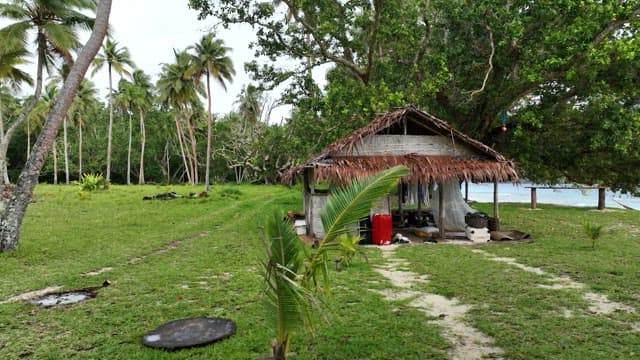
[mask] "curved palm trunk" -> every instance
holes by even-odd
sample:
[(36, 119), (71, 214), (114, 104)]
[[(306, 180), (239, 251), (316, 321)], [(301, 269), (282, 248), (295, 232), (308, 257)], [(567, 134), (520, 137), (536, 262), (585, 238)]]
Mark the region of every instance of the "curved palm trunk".
[(133, 113), (129, 112), (129, 117), (128, 138), (128, 144), (127, 165), (127, 174), (126, 179), (127, 185), (131, 185), (130, 177), (131, 171), (131, 161), (132, 139), (132, 114)]
[(209, 192), (210, 188), (210, 164), (211, 158), (212, 136), (212, 104), (210, 86), (210, 74), (207, 72), (206, 76), (207, 88), (208, 113), (207, 124), (207, 146), (205, 176), (205, 191)]
[(190, 167), (187, 163), (187, 158), (184, 147), (183, 139), (184, 135), (179, 121), (179, 115), (176, 113), (174, 117), (176, 126), (179, 143), (182, 157), (186, 172), (188, 181), (189, 184), (193, 184), (192, 181), (190, 171)]
[(68, 146), (67, 129), (67, 119), (66, 115), (63, 119), (63, 145), (64, 147), (63, 152), (64, 156), (65, 176), (65, 183), (68, 184), (70, 183), (69, 168)]
[(92, 34), (73, 65), (53, 108), (49, 115), (29, 157), (19, 177), (14, 191), (7, 207), (3, 213), (0, 222), (0, 253), (15, 249), (18, 245), (21, 224), (47, 154), (53, 143), (61, 121), (69, 108), (84, 76), (92, 60), (98, 51), (106, 34), (111, 6), (111, 0), (101, 0), (97, 5), (96, 17)]
[(191, 113), (188, 109), (185, 116), (185, 121), (188, 129), (190, 141), (191, 148), (192, 170), (192, 174), (193, 186), (199, 182), (198, 173), (198, 168), (197, 151), (196, 147), (197, 143), (194, 133), (193, 125), (190, 120), (191, 118)]
[(106, 180), (110, 182), (111, 170), (111, 164), (112, 142), (112, 138), (113, 116), (113, 108), (112, 99), (113, 95), (112, 80), (112, 71), (111, 64), (108, 64), (109, 86), (109, 112), (108, 135), (107, 158)]
[(140, 131), (141, 143), (140, 160), (139, 175), (139, 179), (138, 183), (140, 184), (144, 184), (145, 183), (144, 172), (144, 157), (146, 137), (145, 127), (144, 120), (144, 113), (141, 109), (140, 114)]

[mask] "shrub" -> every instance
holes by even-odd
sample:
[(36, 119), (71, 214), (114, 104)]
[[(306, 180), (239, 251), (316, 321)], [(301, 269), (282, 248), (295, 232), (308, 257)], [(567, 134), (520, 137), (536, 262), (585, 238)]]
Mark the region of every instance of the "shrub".
[(102, 174), (85, 173), (82, 177), (78, 183), (81, 187), (81, 191), (89, 192), (99, 190), (106, 190), (110, 188), (110, 183), (104, 178)]
[(592, 249), (595, 249), (595, 245), (597, 240), (602, 234), (603, 225), (593, 224), (587, 222), (587, 223), (583, 224), (583, 228), (587, 236), (591, 241)]

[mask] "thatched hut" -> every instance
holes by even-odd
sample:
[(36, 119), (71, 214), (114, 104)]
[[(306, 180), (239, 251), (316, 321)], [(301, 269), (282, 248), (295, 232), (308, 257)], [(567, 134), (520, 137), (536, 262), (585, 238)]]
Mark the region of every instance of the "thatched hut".
[[(304, 185), (304, 205), (307, 228), (307, 234), (321, 237), (323, 233), (319, 213), (326, 203), (327, 191), (319, 191), (315, 188), (317, 183), (345, 184), (352, 180), (366, 177), (397, 165), (406, 165), (410, 170), (410, 175), (401, 180), (406, 184), (444, 184), (451, 181), (484, 183), (489, 182), (494, 183), (494, 217), (498, 219), (497, 182), (514, 182), (518, 180), (518, 174), (513, 163), (493, 149), (454, 129), (444, 121), (414, 107), (410, 106), (391, 111), (375, 118), (366, 126), (357, 130), (350, 135), (331, 144), (318, 155), (307, 161), (286, 171), (283, 175), (283, 181), (290, 183), (296, 174), (301, 174)], [(447, 206), (440, 190), (438, 204), (441, 223)], [(441, 226), (441, 236), (444, 237), (445, 226)]]

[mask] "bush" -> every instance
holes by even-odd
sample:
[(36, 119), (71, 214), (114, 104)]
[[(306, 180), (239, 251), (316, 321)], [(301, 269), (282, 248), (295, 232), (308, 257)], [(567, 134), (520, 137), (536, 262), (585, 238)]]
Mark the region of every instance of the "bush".
[(111, 184), (104, 178), (102, 174), (85, 173), (82, 177), (78, 183), (81, 187), (81, 191), (88, 192), (99, 190), (108, 190)]

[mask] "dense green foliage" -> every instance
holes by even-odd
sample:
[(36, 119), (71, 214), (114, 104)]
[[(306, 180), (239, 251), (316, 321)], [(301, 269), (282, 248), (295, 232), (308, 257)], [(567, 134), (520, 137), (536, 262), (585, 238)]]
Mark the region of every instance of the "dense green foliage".
[[(261, 85), (268, 88), (289, 80), (291, 84), (285, 100), (297, 105), (298, 113), (290, 120), (299, 137), (321, 139), (305, 147), (312, 151), (366, 123), (374, 113), (410, 103), (446, 120), (462, 131), (502, 150), (519, 162), (529, 179), (546, 182), (563, 180), (606, 185), (634, 191), (639, 181), (637, 174), (625, 170), (640, 163), (637, 139), (640, 138), (638, 92), (640, 1), (519, 1), (503, 0), (481, 1), (420, 0), (400, 1), (294, 1), (250, 2), (238, 0), (191, 0), (189, 5), (201, 11), (200, 17), (213, 16), (226, 24), (248, 23), (257, 28), (256, 55), (263, 56), (247, 65)], [(326, 88), (321, 92), (309, 76), (309, 69), (330, 64)], [(290, 62), (257, 64), (266, 58), (274, 60), (292, 58), (299, 64), (293, 70)], [(500, 129), (504, 113), (508, 132), (502, 136)]]

